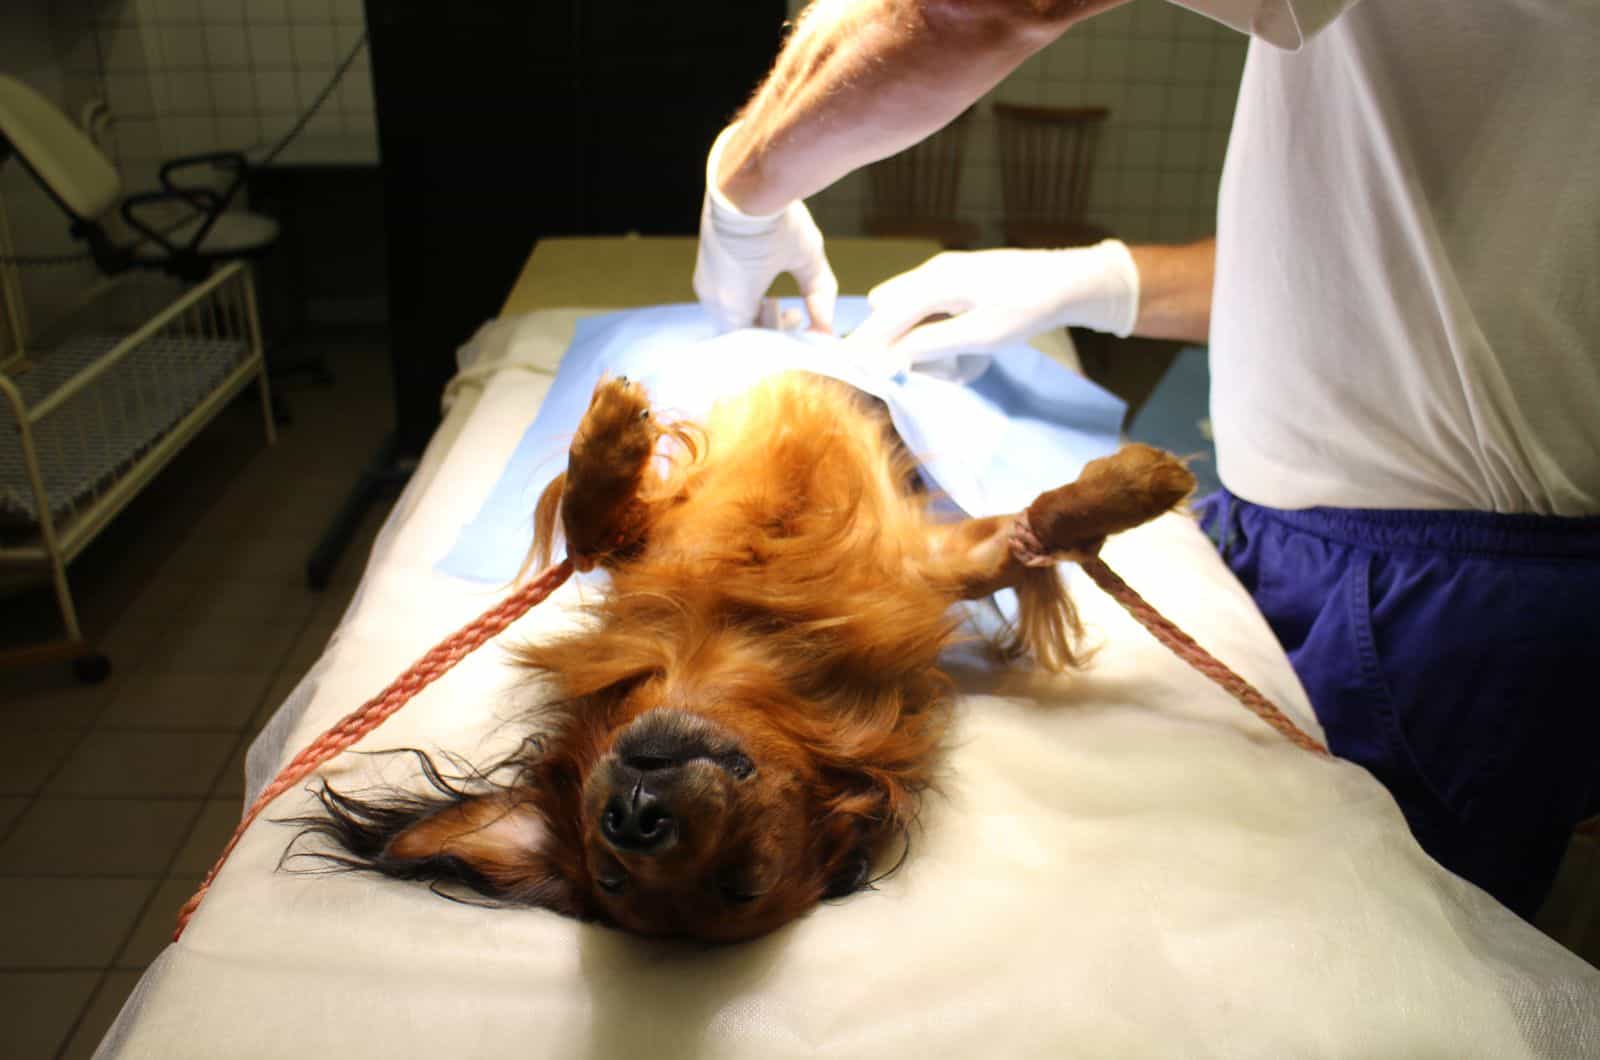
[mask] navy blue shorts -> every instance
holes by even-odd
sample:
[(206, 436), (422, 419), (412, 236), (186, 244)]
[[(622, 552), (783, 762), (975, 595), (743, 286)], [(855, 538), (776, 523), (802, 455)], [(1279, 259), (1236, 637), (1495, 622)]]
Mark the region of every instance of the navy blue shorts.
[(1472, 512), (1384, 511), (1326, 508), (1286, 511), (1249, 504), (1222, 490), (1198, 503), (1202, 525), (1257, 603), (1288, 653), (1326, 732), (1331, 751), (1370, 770), (1392, 792), (1422, 847), (1444, 866), (1488, 891), (1521, 915), (1531, 918), (1548, 891), (1575, 824), (1600, 808), (1600, 666), (1590, 667), (1600, 656), (1600, 518), (1571, 519)]

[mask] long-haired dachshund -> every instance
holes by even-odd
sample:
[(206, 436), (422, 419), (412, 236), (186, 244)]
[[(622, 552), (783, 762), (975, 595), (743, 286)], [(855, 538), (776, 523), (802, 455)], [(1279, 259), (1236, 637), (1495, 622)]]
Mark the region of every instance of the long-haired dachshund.
[[(659, 422), (639, 385), (617, 378), (601, 381), (571, 446), (567, 471), (545, 491), (536, 511), (535, 559), (548, 559), (559, 530), (577, 569), (606, 568), (611, 582), (575, 632), (517, 650), (519, 665), (544, 678), (556, 701), (526, 750), (507, 762), (451, 779), (420, 753), (433, 792), (355, 797), (323, 788), (326, 816), (302, 821), (344, 848), (333, 860), (403, 878), (463, 883), (481, 892), (646, 934), (731, 942), (758, 936), (867, 883), (879, 858), (911, 822), (930, 779), (953, 696), (939, 656), (958, 633), (953, 604), (1010, 587), (1019, 593), (1020, 619), (1004, 649), (1056, 670), (1072, 665), (1078, 620), (1054, 568), (1025, 565), (1012, 556), (1013, 516), (952, 521), (936, 518), (880, 405), (846, 386), (807, 373), (777, 375), (714, 409), (703, 425)], [(1089, 465), (1076, 482), (1041, 495), (1025, 514), (1036, 544), (1068, 558), (1176, 506), (1194, 483), (1178, 461), (1151, 448), (1131, 446)]]

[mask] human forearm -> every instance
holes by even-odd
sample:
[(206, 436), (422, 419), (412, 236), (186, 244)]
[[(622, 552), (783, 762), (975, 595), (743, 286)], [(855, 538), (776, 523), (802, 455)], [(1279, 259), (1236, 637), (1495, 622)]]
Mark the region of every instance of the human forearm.
[(765, 215), (817, 192), (854, 170), (911, 146), (951, 121), (1031, 55), (1076, 22), (1127, 0), (818, 0), (804, 12), (769, 77), (742, 114), (742, 125), (723, 151), (717, 184), (730, 202), (746, 213)]
[(1155, 245), (1130, 246), (1129, 250), (1139, 274), (1139, 306), (1133, 334), (1143, 337), (1203, 343), (1208, 342), (1215, 259), (1215, 239), (1209, 238), (1199, 242), (1177, 246)]

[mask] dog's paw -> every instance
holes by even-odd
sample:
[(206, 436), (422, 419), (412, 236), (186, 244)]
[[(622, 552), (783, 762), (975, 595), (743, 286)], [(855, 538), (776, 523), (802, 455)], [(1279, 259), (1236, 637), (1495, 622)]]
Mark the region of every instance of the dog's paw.
[(568, 468), (562, 500), (562, 518), (569, 556), (580, 570), (588, 570), (600, 557), (620, 551), (636, 541), (642, 530), (642, 507), (637, 497), (660, 435), (644, 388), (624, 377), (607, 377), (598, 384), (569, 452)]
[(1181, 461), (1167, 452), (1140, 444), (1130, 444), (1116, 453), (1090, 462), (1076, 481), (1039, 497), (1027, 510), (1024, 522), (1031, 532), (1018, 554), (1020, 560), (1027, 554), (1094, 553), (1107, 535), (1130, 529), (1173, 509), (1193, 492), (1196, 480)]
[(657, 431), (651, 417), (649, 397), (643, 386), (623, 376), (605, 377), (597, 384), (573, 445), (573, 453), (598, 469), (610, 468), (627, 472), (636, 472), (647, 462), (656, 440)]

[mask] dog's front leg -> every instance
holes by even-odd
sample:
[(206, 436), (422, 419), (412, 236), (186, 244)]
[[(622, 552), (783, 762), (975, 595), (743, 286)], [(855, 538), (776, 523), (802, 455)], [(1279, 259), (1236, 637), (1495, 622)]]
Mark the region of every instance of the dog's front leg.
[(598, 564), (611, 564), (635, 551), (643, 543), (649, 524), (649, 505), (641, 495), (662, 430), (651, 413), (645, 388), (622, 377), (606, 377), (597, 386), (569, 450), (568, 469), (547, 488), (536, 515), (536, 547), (547, 560), (558, 510), (568, 556), (579, 571), (588, 571)]

